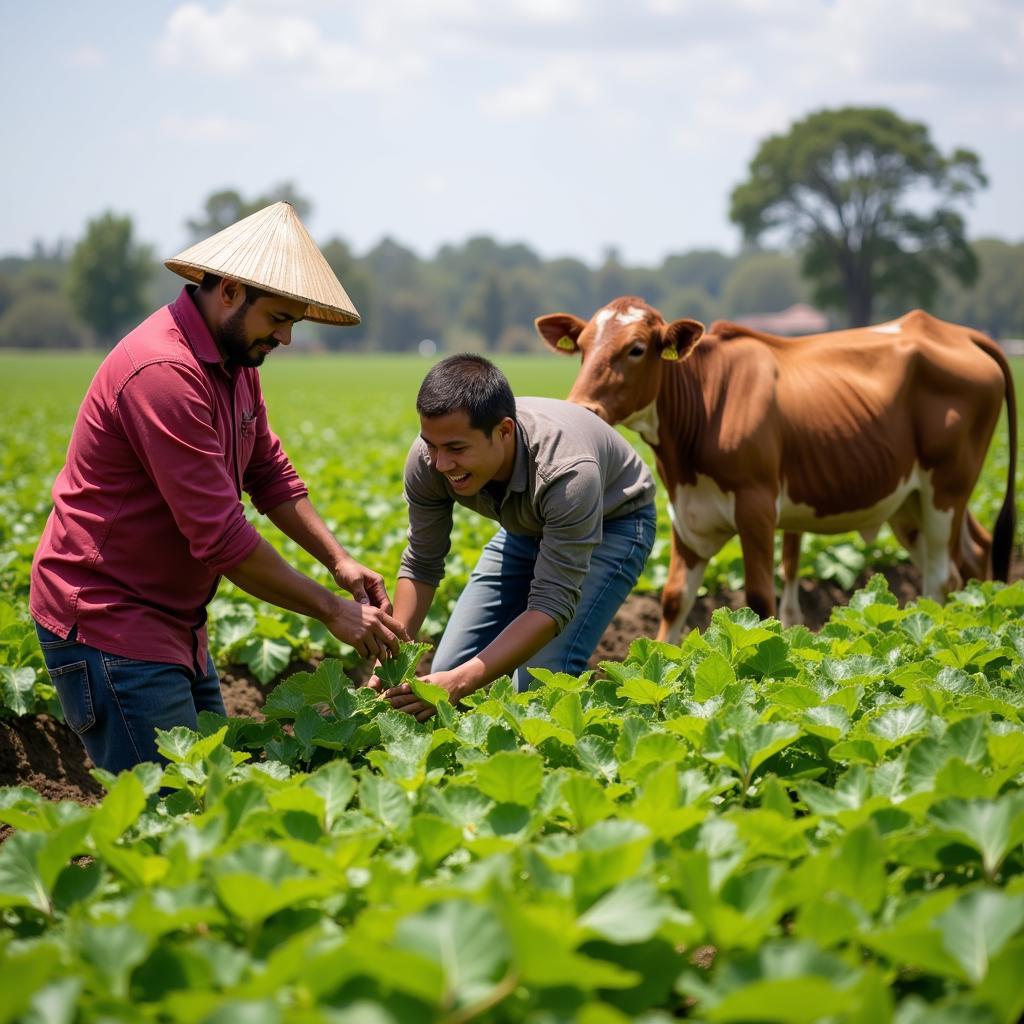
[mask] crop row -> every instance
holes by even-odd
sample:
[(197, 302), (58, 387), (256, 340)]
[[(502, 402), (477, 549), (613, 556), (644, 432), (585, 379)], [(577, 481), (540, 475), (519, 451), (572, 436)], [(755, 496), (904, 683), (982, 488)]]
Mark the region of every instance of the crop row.
[[(706, 1021), (1015, 1022), (1024, 1010), (1024, 789), (1024, 584), (972, 586), (942, 606), (926, 601), (901, 610), (878, 576), (817, 635), (740, 612), (717, 611), (707, 633), (691, 632), (679, 647), (638, 639), (624, 662), (603, 664), (603, 678), (537, 673), (537, 687), (520, 695), (502, 680), (458, 710), (417, 682), (438, 713), (422, 726), (364, 690), (352, 691), (335, 659), (287, 679), (269, 695), (263, 721), (204, 716), (198, 734), (179, 728), (160, 737), (168, 768), (147, 764), (117, 778), (98, 773), (109, 792), (97, 807), (49, 803), (27, 788), (0, 792), (0, 819), (18, 830), (0, 849), (0, 1021), (415, 1022), (421, 1021), (654, 1022), (686, 1017)], [(408, 680), (420, 651), (410, 646), (390, 671)]]

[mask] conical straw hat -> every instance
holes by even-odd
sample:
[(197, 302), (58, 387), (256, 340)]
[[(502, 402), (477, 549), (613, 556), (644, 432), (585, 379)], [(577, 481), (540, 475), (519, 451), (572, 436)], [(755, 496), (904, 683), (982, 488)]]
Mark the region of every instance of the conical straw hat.
[(260, 210), (165, 261), (167, 269), (198, 283), (207, 272), (307, 303), (305, 320), (335, 325), (356, 325), (361, 319), (350, 298), (290, 204), (282, 201)]

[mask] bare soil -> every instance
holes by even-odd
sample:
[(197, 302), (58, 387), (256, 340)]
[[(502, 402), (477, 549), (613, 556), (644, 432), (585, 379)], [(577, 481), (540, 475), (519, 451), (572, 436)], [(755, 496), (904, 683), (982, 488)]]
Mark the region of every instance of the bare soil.
[[(69, 799), (87, 803), (98, 801), (103, 788), (88, 774), (92, 766), (77, 736), (66, 725), (49, 716), (40, 715), (0, 721), (0, 785), (24, 785), (35, 789), (51, 800)], [(590, 662), (592, 668), (605, 660), (623, 660), (632, 641), (639, 636), (656, 636), (661, 612), (657, 597), (649, 594), (631, 595), (608, 628)], [(228, 715), (261, 717), (260, 709), (276, 681), (264, 686), (239, 666), (230, 666), (222, 672), (222, 690)], [(833, 583), (803, 579), (801, 583), (801, 602), (806, 624), (816, 630), (827, 622), (833, 606), (847, 604), (850, 595)], [(742, 608), (744, 596), (737, 592), (724, 592), (699, 598), (686, 625), (706, 630), (714, 610), (719, 607)], [(916, 569), (906, 564), (882, 570), (901, 606), (919, 594), (920, 576)], [(370, 675), (369, 664), (361, 664), (348, 672), (358, 686)], [(293, 662), (282, 676), (315, 668), (316, 662)], [(1024, 578), (1024, 560), (1017, 558), (1011, 568), (1011, 579)], [(429, 654), (419, 668), (422, 673), (429, 669)], [(864, 586), (869, 574), (864, 573), (854, 589)], [(6, 831), (0, 828), (0, 842)]]

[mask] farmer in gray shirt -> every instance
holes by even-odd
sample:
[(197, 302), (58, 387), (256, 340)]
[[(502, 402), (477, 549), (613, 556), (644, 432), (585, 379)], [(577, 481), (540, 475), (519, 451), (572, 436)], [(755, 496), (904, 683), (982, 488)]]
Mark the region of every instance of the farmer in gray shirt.
[[(654, 483), (649, 471), (629, 443), (588, 409), (563, 401), (540, 398), (515, 399), (506, 378), (492, 363), (476, 355), (456, 355), (439, 362), (427, 375), (416, 398), (422, 434), (412, 445), (405, 468), (405, 495), (409, 510), (409, 532), (395, 591), (394, 616), (413, 636), (422, 624), (443, 574), (456, 502), (498, 522), (501, 527), (484, 549), (437, 648), (428, 681), (444, 688), (455, 702), (502, 675), (512, 674), (520, 691), (531, 681), (526, 665), (575, 674), (582, 672), (606, 627), (638, 579), (653, 543), (655, 532)], [(391, 703), (423, 720), (434, 711), (403, 686), (386, 691)]]

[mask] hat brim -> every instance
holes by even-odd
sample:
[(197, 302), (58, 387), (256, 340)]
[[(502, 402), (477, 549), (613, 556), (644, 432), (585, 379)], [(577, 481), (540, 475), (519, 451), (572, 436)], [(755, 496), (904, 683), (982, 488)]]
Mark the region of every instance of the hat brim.
[(303, 319), (311, 322), (334, 326), (354, 326), (361, 323), (361, 318), (357, 313), (341, 308), (312, 302), (308, 297), (280, 289), (268, 287), (266, 283), (246, 278), (237, 274), (229, 274), (198, 264), (173, 258), (164, 261), (164, 267), (194, 283), (200, 283), (206, 273), (228, 278), (259, 289), (297, 301), (307, 303)]

